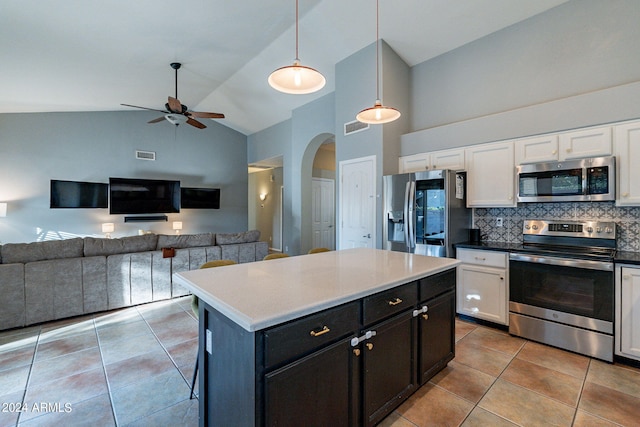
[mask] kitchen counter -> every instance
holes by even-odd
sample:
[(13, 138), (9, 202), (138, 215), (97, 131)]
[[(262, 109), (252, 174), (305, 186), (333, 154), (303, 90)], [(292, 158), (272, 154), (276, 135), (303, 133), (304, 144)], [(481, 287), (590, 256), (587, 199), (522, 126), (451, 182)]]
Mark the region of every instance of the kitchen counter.
[(640, 252), (621, 251), (617, 251), (614, 258), (614, 262), (620, 264), (625, 264), (640, 265)]
[(357, 248), (336, 251), (206, 269), (175, 273), (174, 281), (184, 286), (213, 308), (249, 332), (263, 329), (351, 301), (430, 275), (455, 267), (461, 262), (454, 259), (432, 257), (375, 249)]

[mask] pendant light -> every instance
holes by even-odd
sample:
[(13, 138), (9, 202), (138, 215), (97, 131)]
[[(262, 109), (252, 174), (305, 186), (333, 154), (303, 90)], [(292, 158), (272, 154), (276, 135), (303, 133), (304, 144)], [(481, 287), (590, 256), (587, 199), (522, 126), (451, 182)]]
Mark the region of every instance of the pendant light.
[(298, 0), (296, 0), (296, 55), (293, 65), (283, 67), (276, 70), (271, 73), (268, 79), (270, 86), (279, 91), (290, 94), (307, 94), (315, 92), (323, 88), (326, 82), (325, 77), (319, 72), (313, 68), (301, 65), (298, 56)]
[(373, 124), (381, 124), (393, 121), (399, 118), (401, 114), (397, 109), (383, 105), (380, 98), (379, 56), (379, 0), (377, 0), (376, 5), (376, 100), (373, 107), (368, 108), (361, 111), (357, 114), (356, 119), (362, 123)]

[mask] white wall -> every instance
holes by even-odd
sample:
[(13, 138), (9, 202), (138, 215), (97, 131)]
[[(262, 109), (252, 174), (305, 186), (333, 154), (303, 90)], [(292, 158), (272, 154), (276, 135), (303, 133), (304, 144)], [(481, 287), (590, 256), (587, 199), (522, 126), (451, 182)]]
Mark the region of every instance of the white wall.
[[(7, 217), (0, 219), (0, 239), (3, 243), (32, 241), (90, 235), (101, 236), (101, 222), (115, 222), (114, 237), (137, 234), (138, 228), (161, 233), (173, 233), (170, 222), (177, 220), (184, 222), (182, 233), (243, 231), (247, 229), (247, 189), (246, 136), (213, 121), (207, 122), (207, 128), (203, 130), (183, 125), (177, 128), (166, 122), (151, 125), (145, 122), (158, 116), (148, 112), (89, 112), (85, 113), (50, 113), (0, 114), (0, 201), (9, 203)], [(123, 223), (123, 215), (110, 215), (107, 209), (49, 209), (49, 188), (51, 179), (86, 181), (107, 183), (110, 176), (130, 178), (177, 179), (184, 186), (221, 188), (221, 210), (201, 210), (187, 209), (175, 214), (169, 214), (169, 222)], [(156, 162), (136, 160), (134, 154), (136, 149), (156, 152)]]

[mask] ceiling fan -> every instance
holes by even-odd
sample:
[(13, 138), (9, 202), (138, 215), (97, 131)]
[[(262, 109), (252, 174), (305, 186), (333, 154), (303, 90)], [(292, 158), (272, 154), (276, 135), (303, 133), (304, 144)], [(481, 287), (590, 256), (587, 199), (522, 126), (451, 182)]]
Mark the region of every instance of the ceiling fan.
[(197, 128), (202, 129), (206, 128), (206, 126), (194, 118), (209, 118), (216, 119), (225, 118), (224, 114), (218, 113), (189, 111), (187, 106), (182, 104), (178, 99), (177, 91), (178, 81), (178, 71), (181, 67), (181, 63), (171, 63), (170, 65), (175, 71), (175, 97), (168, 96), (168, 102), (164, 104), (166, 110), (162, 110), (126, 104), (122, 104), (120, 105), (165, 113), (164, 116), (152, 120), (147, 123), (157, 123), (166, 120), (177, 126), (183, 123), (189, 124)]

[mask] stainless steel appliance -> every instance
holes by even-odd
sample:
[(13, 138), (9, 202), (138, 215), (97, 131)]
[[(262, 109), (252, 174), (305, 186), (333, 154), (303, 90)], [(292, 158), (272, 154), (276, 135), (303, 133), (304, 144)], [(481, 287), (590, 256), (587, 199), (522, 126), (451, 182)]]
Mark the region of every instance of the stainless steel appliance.
[(614, 222), (583, 221), (579, 222), (559, 221), (525, 220), (523, 226), (523, 248), (510, 254), (509, 269), (509, 333), (611, 362), (613, 358), (614, 345), (613, 330), (614, 306), (614, 266), (613, 261), (616, 245), (616, 228)]
[(578, 201), (606, 201), (615, 200), (615, 157), (602, 157), (558, 162), (553, 162), (521, 165), (517, 167), (518, 185), (517, 202), (555, 202)]
[(466, 207), (466, 173), (447, 170), (437, 170), (384, 176), (384, 202), (383, 249), (443, 257), (454, 257), (453, 244), (467, 241), (471, 220), (471, 210)]

